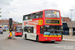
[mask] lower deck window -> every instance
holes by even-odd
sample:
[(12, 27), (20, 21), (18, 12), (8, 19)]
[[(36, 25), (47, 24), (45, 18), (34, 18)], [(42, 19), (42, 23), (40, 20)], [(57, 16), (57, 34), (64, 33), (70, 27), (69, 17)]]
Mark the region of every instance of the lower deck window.
[(29, 33), (33, 33), (34, 31), (33, 32), (34, 28), (32, 27), (24, 27), (24, 31)]

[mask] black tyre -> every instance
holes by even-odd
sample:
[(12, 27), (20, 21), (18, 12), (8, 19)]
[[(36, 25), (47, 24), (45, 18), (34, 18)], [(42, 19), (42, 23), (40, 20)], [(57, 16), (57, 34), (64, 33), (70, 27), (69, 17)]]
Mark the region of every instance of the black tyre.
[(27, 35), (25, 33), (25, 40), (27, 40)]
[(39, 42), (39, 37), (37, 36), (36, 38), (36, 42)]
[(18, 37), (22, 37), (22, 35), (18, 35), (20, 36), (15, 36)]
[(3, 35), (3, 32), (2, 33)]
[(0, 33), (1, 34), (3, 34), (3, 32)]

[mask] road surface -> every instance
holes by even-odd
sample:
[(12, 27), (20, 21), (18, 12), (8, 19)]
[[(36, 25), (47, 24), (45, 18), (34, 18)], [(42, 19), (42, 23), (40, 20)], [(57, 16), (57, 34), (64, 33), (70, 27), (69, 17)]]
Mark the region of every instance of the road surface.
[(30, 40), (24, 40), (24, 38), (22, 37), (13, 37), (13, 39), (9, 39), (7, 38), (8, 36), (8, 32), (4, 32), (3, 34), (0, 34), (0, 50), (75, 50), (75, 42), (69, 42), (65, 41), (52, 43), (48, 42), (37, 42)]

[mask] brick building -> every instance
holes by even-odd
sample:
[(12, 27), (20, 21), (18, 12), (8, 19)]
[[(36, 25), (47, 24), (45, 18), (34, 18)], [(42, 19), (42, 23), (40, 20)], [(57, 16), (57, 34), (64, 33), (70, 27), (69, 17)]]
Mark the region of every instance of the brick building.
[(70, 22), (72, 20), (68, 17), (61, 17), (62, 23)]
[[(1, 26), (4, 30), (5, 27), (8, 27), (9, 23), (9, 20), (1, 20), (0, 18), (0, 28)], [(15, 24), (17, 23), (14, 21), (12, 21), (14, 27), (14, 23)]]

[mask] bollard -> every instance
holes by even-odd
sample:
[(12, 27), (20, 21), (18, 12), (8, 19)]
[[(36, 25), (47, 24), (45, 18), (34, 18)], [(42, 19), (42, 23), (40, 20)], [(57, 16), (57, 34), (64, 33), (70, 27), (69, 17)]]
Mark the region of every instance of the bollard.
[(12, 39), (12, 32), (9, 32), (9, 36), (8, 39)]

